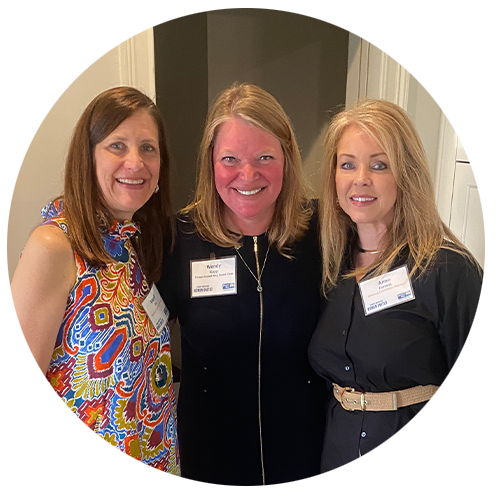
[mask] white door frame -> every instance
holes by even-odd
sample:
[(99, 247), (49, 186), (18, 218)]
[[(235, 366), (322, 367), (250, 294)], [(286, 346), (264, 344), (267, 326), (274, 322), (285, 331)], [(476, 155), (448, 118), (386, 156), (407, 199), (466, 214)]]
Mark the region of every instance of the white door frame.
[(388, 100), (397, 104), (407, 111), (410, 85), (410, 73), (387, 54), (363, 39), (351, 33), (349, 37), (348, 72), (347, 78), (346, 105), (350, 106), (358, 99), (368, 97)]
[(118, 46), (118, 63), (120, 79), (120, 84), (135, 87), (144, 92), (156, 102), (155, 81), (154, 48), (154, 36), (153, 27), (128, 39)]

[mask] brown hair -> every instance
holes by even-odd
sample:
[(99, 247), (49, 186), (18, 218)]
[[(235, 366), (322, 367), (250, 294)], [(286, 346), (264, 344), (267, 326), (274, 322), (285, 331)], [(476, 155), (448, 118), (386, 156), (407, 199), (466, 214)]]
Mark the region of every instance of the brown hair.
[(273, 216), (268, 231), (269, 242), (282, 253), (288, 249), (288, 245), (301, 238), (307, 228), (312, 211), (308, 206), (309, 194), (309, 187), (303, 175), (300, 153), (290, 120), (281, 106), (273, 96), (256, 85), (248, 84), (235, 84), (221, 93), (214, 102), (208, 114), (198, 156), (198, 176), (194, 202), (183, 209), (183, 213), (189, 212), (199, 235), (203, 238), (223, 247), (236, 246), (240, 237), (230, 232), (224, 223), (222, 210), (224, 205), (216, 189), (214, 177), (213, 152), (214, 144), (221, 125), (232, 118), (239, 118), (251, 125), (271, 134), (279, 140), (284, 154), (285, 162), (282, 189), (277, 199)]
[(347, 251), (351, 251), (358, 239), (356, 225), (338, 204), (335, 177), (337, 165), (337, 150), (340, 139), (347, 128), (354, 125), (358, 127), (374, 139), (386, 154), (398, 188), (393, 221), (387, 232), (387, 246), (376, 262), (366, 268), (348, 271), (344, 276), (364, 274), (374, 268), (374, 276), (387, 272), (403, 247), (408, 246), (410, 276), (418, 271), (425, 272), (439, 248), (447, 247), (465, 255), (475, 262), (472, 256), (441, 220), (435, 202), (434, 189), (424, 149), (417, 132), (406, 112), (395, 104), (383, 100), (367, 99), (358, 102), (353, 108), (341, 112), (332, 119), (325, 140), (325, 154), (322, 189), (320, 197), (320, 208), (321, 244), (323, 256), (323, 289), (324, 293), (336, 284), (342, 273), (342, 263)]
[(104, 91), (92, 100), (81, 116), (74, 130), (66, 162), (64, 182), (63, 211), (68, 224), (68, 235), (74, 250), (84, 259), (92, 265), (103, 267), (113, 260), (104, 248), (99, 227), (103, 217), (108, 225), (114, 220), (107, 207), (97, 179), (94, 156), (95, 145), (103, 140), (125, 120), (139, 110), (145, 109), (157, 124), (160, 156), (159, 192), (151, 197), (133, 216), (133, 220), (140, 224), (140, 236), (134, 243), (141, 266), (149, 282), (158, 280), (161, 274), (164, 238), (173, 238), (173, 220), (169, 186), (169, 161), (167, 148), (165, 127), (159, 110), (152, 100), (137, 89), (129, 87), (116, 87)]

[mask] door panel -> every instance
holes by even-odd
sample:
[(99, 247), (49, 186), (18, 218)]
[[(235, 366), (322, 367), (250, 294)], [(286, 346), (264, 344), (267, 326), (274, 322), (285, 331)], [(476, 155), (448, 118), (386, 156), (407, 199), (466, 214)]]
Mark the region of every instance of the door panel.
[(479, 263), (484, 267), (484, 255), (485, 251), (484, 238), (484, 227), (481, 204), (477, 185), (469, 162), (456, 162), (455, 177), (453, 185), (453, 196), (451, 209), (450, 228), (472, 253)]

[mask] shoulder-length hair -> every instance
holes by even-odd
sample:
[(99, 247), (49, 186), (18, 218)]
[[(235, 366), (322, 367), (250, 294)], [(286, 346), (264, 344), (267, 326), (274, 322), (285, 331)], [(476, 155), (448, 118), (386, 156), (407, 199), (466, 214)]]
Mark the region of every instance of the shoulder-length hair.
[(269, 243), (285, 255), (289, 245), (302, 237), (307, 228), (313, 210), (307, 205), (310, 198), (308, 185), (302, 172), (301, 156), (290, 120), (281, 106), (273, 96), (256, 85), (248, 84), (238, 84), (230, 87), (221, 93), (214, 102), (208, 114), (198, 156), (198, 172), (197, 185), (193, 203), (184, 208), (182, 212), (189, 213), (200, 237), (223, 247), (236, 246), (241, 237), (229, 231), (224, 222), (223, 213), (224, 204), (216, 189), (214, 177), (213, 148), (220, 126), (232, 118), (239, 118), (251, 125), (271, 134), (279, 140), (283, 151), (285, 160), (282, 189), (277, 199), (273, 216), (268, 231)]
[[(373, 270), (373, 275), (379, 275), (388, 271), (403, 247), (408, 246), (410, 277), (417, 272), (424, 273), (432, 261), (438, 249), (444, 247), (450, 248), (474, 260), (468, 251), (441, 220), (435, 203), (434, 188), (424, 149), (417, 132), (406, 112), (395, 104), (382, 100), (367, 99), (358, 102), (353, 108), (339, 112), (331, 121), (325, 139), (325, 153), (322, 189), (319, 206), (321, 243), (323, 258), (323, 289), (325, 293), (343, 277), (361, 275)], [(362, 269), (354, 270), (342, 269), (345, 257), (352, 253), (358, 241), (356, 225), (338, 204), (335, 179), (337, 164), (337, 150), (340, 139), (347, 128), (355, 125), (375, 140), (388, 157), (390, 167), (397, 184), (397, 195), (393, 219), (386, 236), (386, 247), (375, 263)]]
[(139, 110), (145, 109), (157, 124), (160, 158), (159, 191), (148, 200), (145, 205), (135, 212), (133, 219), (140, 224), (140, 235), (134, 242), (141, 266), (149, 282), (158, 280), (161, 274), (164, 239), (173, 238), (174, 221), (169, 188), (169, 162), (165, 128), (159, 109), (151, 99), (137, 89), (129, 87), (114, 87), (103, 92), (93, 99), (84, 111), (77, 123), (70, 144), (65, 167), (63, 212), (68, 224), (68, 236), (75, 251), (91, 265), (102, 267), (114, 261), (104, 247), (100, 229), (103, 219), (109, 227), (114, 219), (107, 206), (97, 179), (94, 154), (96, 145), (102, 141), (126, 119)]

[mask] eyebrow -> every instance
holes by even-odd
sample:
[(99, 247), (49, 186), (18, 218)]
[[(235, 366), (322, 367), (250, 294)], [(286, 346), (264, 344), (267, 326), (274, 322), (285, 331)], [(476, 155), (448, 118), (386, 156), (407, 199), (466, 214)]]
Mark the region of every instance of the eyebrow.
[[(346, 156), (350, 158), (356, 158), (356, 156), (352, 154), (346, 153), (342, 153), (338, 154), (339, 158), (341, 156)], [(372, 158), (383, 155), (387, 156), (386, 153), (382, 152), (378, 152), (380, 153), (375, 153), (371, 155), (370, 154), (370, 158)]]
[[(108, 135), (106, 139), (108, 139), (114, 141), (121, 141), (125, 142), (129, 139), (125, 136), (119, 135), (113, 135), (113, 131), (112, 133)], [(145, 135), (139, 138), (139, 142), (159, 141), (159, 139), (149, 135)]]

